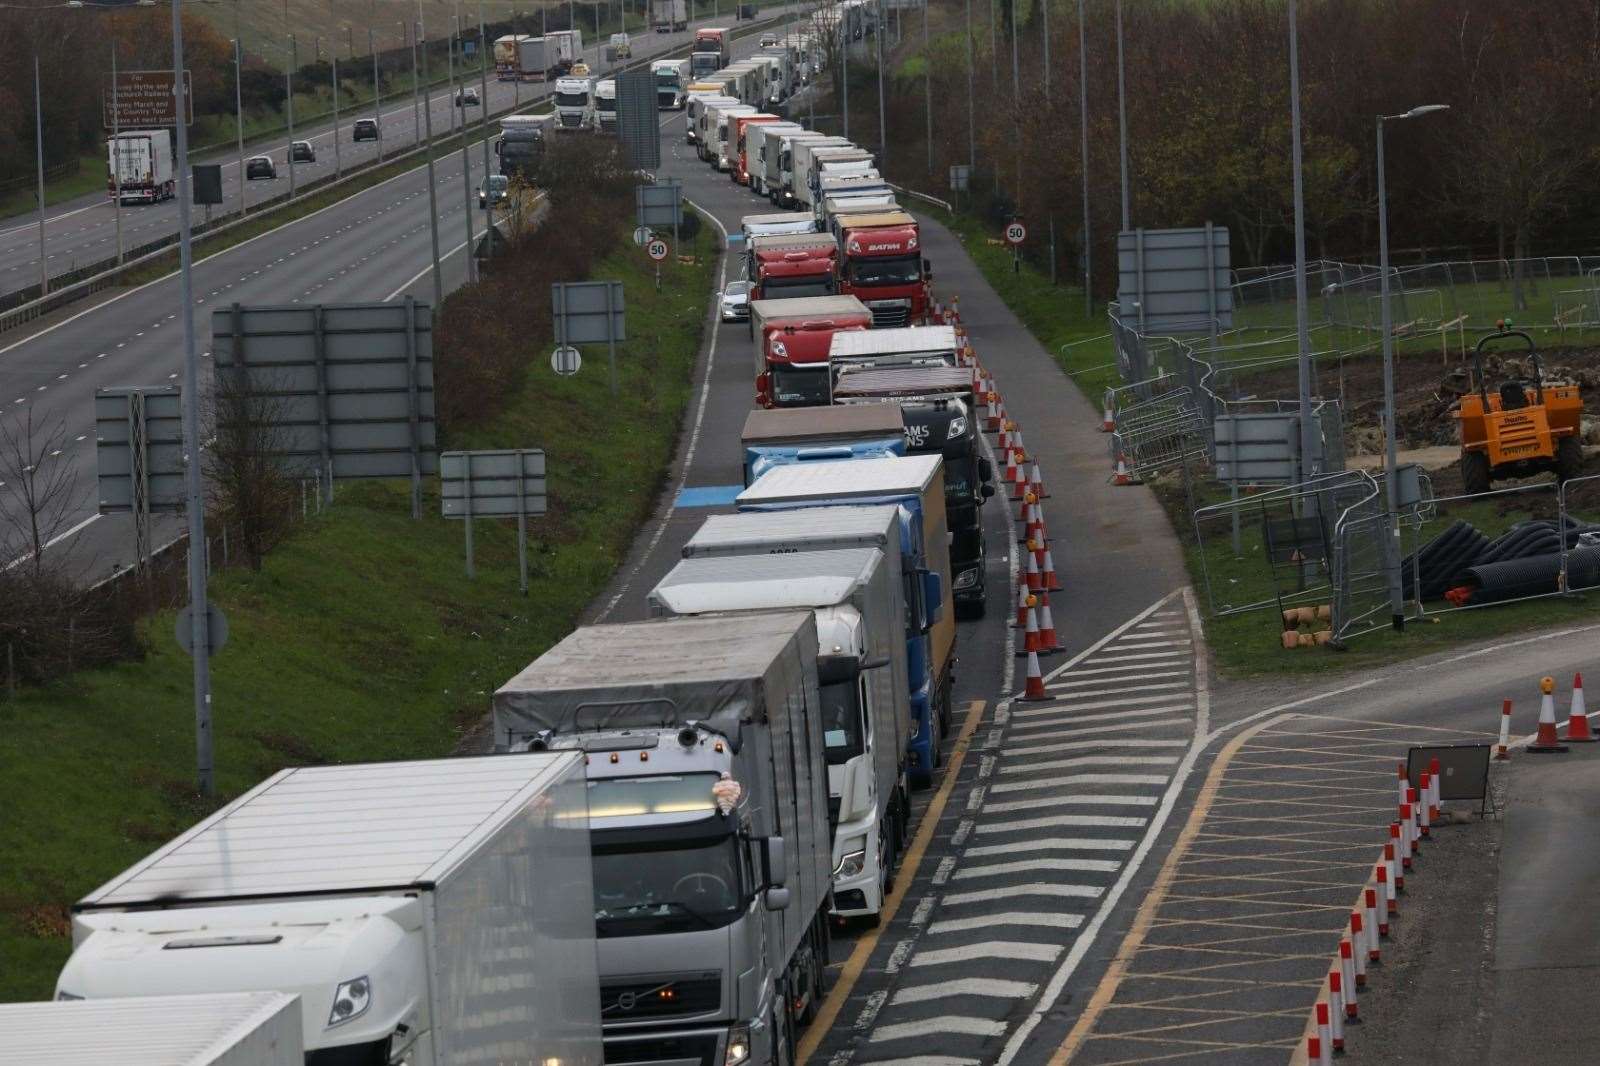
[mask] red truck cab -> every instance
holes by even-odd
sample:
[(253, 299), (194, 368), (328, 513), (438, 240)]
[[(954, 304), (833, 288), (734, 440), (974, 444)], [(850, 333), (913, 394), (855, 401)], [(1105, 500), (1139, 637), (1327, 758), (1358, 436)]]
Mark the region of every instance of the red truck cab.
[(779, 116), (766, 113), (733, 116), (735, 126), (733, 142), (736, 148), (734, 160), (729, 168), (730, 179), (742, 185), (749, 186), (749, 175), (747, 158), (747, 129), (750, 125), (775, 123), (785, 121)]
[(880, 328), (908, 326), (923, 321), (928, 313), (930, 272), (922, 254), (918, 222), (901, 209), (880, 212), (849, 215), (839, 226), (839, 241), (843, 256), (840, 271), (840, 293), (858, 297), (873, 315), (873, 325)]
[(756, 358), (756, 403), (763, 408), (813, 406), (830, 404), (831, 386), (829, 355), (834, 333), (847, 330), (863, 330), (871, 327), (872, 315), (859, 300), (845, 295), (774, 300), (752, 300), (750, 318)]
[(770, 300), (829, 296), (837, 294), (838, 244), (829, 234), (775, 234), (753, 238), (750, 243), (747, 274), (753, 286), (751, 299)]

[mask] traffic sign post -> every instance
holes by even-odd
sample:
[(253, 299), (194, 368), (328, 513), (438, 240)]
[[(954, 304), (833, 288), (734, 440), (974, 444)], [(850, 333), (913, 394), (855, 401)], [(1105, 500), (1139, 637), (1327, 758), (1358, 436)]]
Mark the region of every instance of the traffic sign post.
[(1020, 247), (1026, 238), (1026, 226), (1019, 220), (1013, 219), (1006, 227), (1004, 231), (1004, 238), (1013, 250), (1014, 273), (1020, 274)]
[(667, 242), (659, 238), (652, 238), (646, 246), (646, 253), (655, 265), (655, 289), (660, 292), (661, 284), (661, 263), (667, 259), (670, 250)]
[(551, 359), (551, 366), (554, 373), (563, 377), (575, 375), (581, 368), (581, 356), (577, 348), (567, 345), (557, 347), (553, 352)]

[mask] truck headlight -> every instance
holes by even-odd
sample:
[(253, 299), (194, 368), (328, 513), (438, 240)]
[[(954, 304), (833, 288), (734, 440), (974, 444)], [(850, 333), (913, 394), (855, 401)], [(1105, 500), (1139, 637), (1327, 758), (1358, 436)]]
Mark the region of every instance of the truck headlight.
[(846, 880), (857, 876), (864, 870), (865, 850), (865, 836), (858, 836), (851, 839), (847, 847), (855, 848), (844, 854), (833, 872), (834, 880)]
[(965, 416), (958, 416), (951, 419), (948, 426), (947, 439), (955, 439), (965, 434), (967, 427), (967, 420)]
[(751, 1051), (750, 1031), (748, 1026), (742, 1025), (731, 1027), (724, 1060), (724, 1066), (739, 1066), (749, 1060)]
[(370, 1007), (372, 990), (370, 980), (366, 975), (340, 983), (336, 988), (327, 1027), (332, 1027), (343, 1024), (360, 1016)]
[(963, 571), (954, 579), (953, 586), (953, 590), (964, 590), (974, 587), (977, 583), (979, 575), (979, 571), (975, 568)]

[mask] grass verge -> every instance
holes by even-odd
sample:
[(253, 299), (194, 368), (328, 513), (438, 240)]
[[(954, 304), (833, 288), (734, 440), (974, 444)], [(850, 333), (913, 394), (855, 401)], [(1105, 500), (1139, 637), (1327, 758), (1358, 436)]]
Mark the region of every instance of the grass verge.
[[(659, 294), (644, 256), (621, 241), (591, 275), (625, 282), (630, 323), (649, 323), (618, 349), (621, 393), (611, 398), (603, 354), (572, 378), (556, 378), (543, 355), (534, 359), (510, 408), (486, 423), (453, 435), (447, 447), (544, 447), (550, 468), (550, 514), (530, 523), (531, 594), (518, 595), (514, 529), (484, 521), (476, 529), (477, 580), (465, 580), (462, 526), (442, 520), (431, 491), (421, 521), (410, 519), (406, 486), (384, 482), (341, 484), (334, 507), (305, 524), (269, 556), (260, 572), (224, 571), (211, 583), (212, 597), (229, 617), (231, 642), (213, 661), (218, 803), (285, 765), (445, 756), (481, 718), (494, 687), (566, 633), (624, 556), (635, 529), (648, 514), (665, 472), (688, 396), (715, 261), (665, 270)], [(193, 790), (193, 733), (189, 659), (173, 644), (171, 612), (145, 622), (146, 657), (0, 701), (0, 855), (0, 1000), (47, 998), (70, 948), (68, 905), (214, 807)], [(552, 346), (548, 337), (529, 337), (527, 343), (542, 354)]]
[[(1226, 530), (1207, 530), (1205, 547), (1197, 545), (1182, 483), (1175, 475), (1158, 478), (1152, 485), (1180, 539), (1190, 579), (1199, 597), (1215, 668), (1226, 677), (1310, 676), (1363, 669), (1413, 658), (1472, 641), (1600, 618), (1600, 595), (1591, 592), (1435, 614), (1409, 622), (1401, 635), (1385, 629), (1352, 639), (1345, 650), (1311, 649), (1283, 650), (1279, 638), (1281, 627), (1275, 606), (1232, 616), (1212, 613), (1207, 594), (1207, 574), (1221, 601), (1247, 602), (1273, 596), (1273, 588), (1263, 557), (1259, 523), (1243, 523), (1240, 558), (1234, 559)], [(917, 212), (934, 218), (955, 232), (991, 287), (1047, 349), (1093, 404), (1099, 404), (1106, 386), (1120, 384), (1109, 340), (1092, 340), (1106, 332), (1104, 319), (1084, 316), (1082, 288), (1051, 284), (1049, 277), (1024, 261), (1018, 270), (997, 232), (973, 216), (919, 206)], [(1453, 519), (1464, 518), (1492, 538), (1523, 518), (1553, 518), (1553, 508), (1487, 503), (1453, 507), (1422, 529), (1423, 544)], [(1203, 504), (1223, 499), (1227, 494), (1212, 484), (1210, 494), (1202, 487), (1195, 502)], [(1448, 604), (1428, 604), (1431, 611)]]

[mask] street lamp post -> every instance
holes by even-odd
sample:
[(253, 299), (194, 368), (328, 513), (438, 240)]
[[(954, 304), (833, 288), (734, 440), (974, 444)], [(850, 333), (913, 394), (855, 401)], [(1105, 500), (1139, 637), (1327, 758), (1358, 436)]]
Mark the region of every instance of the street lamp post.
[(1399, 549), (1397, 453), (1395, 418), (1394, 359), (1391, 309), (1385, 166), (1384, 121), (1408, 119), (1448, 109), (1448, 105), (1433, 104), (1416, 107), (1404, 113), (1376, 117), (1376, 150), (1380, 267), (1380, 288), (1384, 399), (1383, 428), (1386, 444), (1385, 466), (1386, 474), (1386, 505), (1390, 519), (1393, 554), (1388, 560), (1389, 589), (1393, 627), (1398, 631), (1404, 626), (1404, 608)]
[(923, 18), (922, 22), (924, 53), (924, 84), (927, 152), (927, 175), (932, 179), (934, 162), (931, 87), (931, 60), (929, 42), (928, 0), (923, 0)]
[[(489, 195), (490, 158), (489, 119), (489, 100), (487, 86), (487, 69), (489, 58), (483, 0), (479, 0), (478, 8), (479, 24), (478, 56), (480, 69), (480, 125), (483, 159), (483, 185), (485, 192), (486, 225), (485, 236), (489, 255), (493, 255), (494, 241), (493, 221), (494, 207)], [(463, 110), (463, 142), (465, 142), (465, 114)], [(471, 255), (472, 250), (470, 245), (466, 252)]]
[(40, 86), (39, 61), (36, 48), (33, 59), (35, 96), (37, 193), (40, 295), (45, 296), (49, 293), (48, 270), (46, 255), (46, 216), (42, 124), (42, 98)]
[[(465, 128), (465, 111), (463, 107), (463, 124), (460, 150), (463, 180), (464, 210), (464, 221), (466, 236), (465, 254), (468, 266), (468, 277), (471, 279), (475, 261), (473, 254), (474, 236), (474, 228), (472, 216), (472, 198), (470, 157)], [(458, 36), (460, 31), (459, 0), (457, 0), (456, 7), (457, 13), (453, 17)], [(462, 90), (456, 87), (452, 76), (452, 91), (459, 94)], [(463, 71), (463, 88), (465, 83), (465, 75)]]
[[(1122, 2), (1118, 0), (1115, 11), (1117, 50), (1117, 63), (1121, 197), (1121, 229), (1126, 230), (1131, 229), (1131, 216), (1129, 182), (1126, 101), (1124, 62), (1124, 48), (1122, 14)], [(1290, 0), (1292, 10), (1293, 0)]]
[(888, 159), (884, 72), (884, 38), (887, 32), (887, 25), (884, 15), (883, 0), (878, 0), (877, 23), (875, 34), (877, 53), (878, 94), (880, 135), (880, 153), (879, 166), (886, 171)]
[[(333, 137), (334, 145), (336, 177), (342, 173), (341, 149), (339, 141), (340, 119), (340, 85), (338, 61), (335, 41), (330, 36), (330, 55), (332, 67), (332, 83), (334, 124)], [(330, 13), (337, 17), (333, 7), (333, 0), (330, 0)]]
[(116, 261), (119, 266), (123, 260), (122, 196), (120, 176), (121, 172), (120, 129), (120, 118), (116, 98), (118, 79), (118, 41), (113, 35), (112, 44), (112, 81), (113, 105), (112, 109), (113, 125), (112, 150), (111, 154), (112, 162), (116, 252)]
[(1086, 33), (1083, 0), (1078, 0), (1078, 24), (1080, 51), (1080, 148), (1081, 152), (1083, 221), (1082, 244), (1085, 319), (1092, 317), (1092, 272), (1091, 268), (1092, 238), (1089, 187), (1089, 165), (1087, 70)]
[(236, 147), (239, 170), (238, 176), (241, 218), (247, 211), (246, 179), (243, 128), (242, 93), (242, 36), (240, 26), (240, 15), (239, 0), (234, 1), (234, 41), (236, 133)]
[(400, 24), (411, 52), (413, 73), (414, 142), (421, 142), (422, 136), (421, 107), (420, 103), (419, 90), (420, 83), (418, 73), (417, 45), (413, 35), (413, 27), (403, 20)]
[(296, 186), (296, 176), (294, 154), (294, 136), (293, 72), (297, 62), (297, 43), (295, 35), (289, 34), (290, 52), (286, 80), (287, 93), (286, 100), (286, 110), (289, 148), (288, 148), (289, 192), (291, 199), (295, 196)]
[[(452, 15), (450, 20), (452, 29), (447, 52), (448, 76), (451, 94), (453, 98), (448, 127), (449, 132), (454, 133), (454, 113), (457, 109), (456, 104), (460, 98), (460, 90), (457, 86), (454, 60), (457, 40), (460, 35), (459, 20), (459, 3), (457, 3), (458, 14)], [(463, 112), (463, 127), (465, 117)]]
[[(433, 267), (432, 274), (435, 310), (442, 308), (442, 274), (439, 249), (437, 197), (437, 183), (435, 175), (434, 154), (431, 127), (431, 102), (426, 110), (427, 138), (424, 143), (429, 197), (429, 216), (432, 262)], [(415, 86), (421, 84), (417, 63), (418, 46), (423, 45), (423, 63), (426, 59), (422, 17), (421, 0), (417, 0), (417, 18), (412, 38), (413, 78)]]
[(373, 29), (369, 25), (368, 32), (369, 54), (371, 58), (372, 66), (374, 102), (374, 120), (377, 131), (377, 153), (380, 160), (383, 154), (383, 134), (381, 104), (381, 90), (378, 59), (375, 48), (375, 41)]

